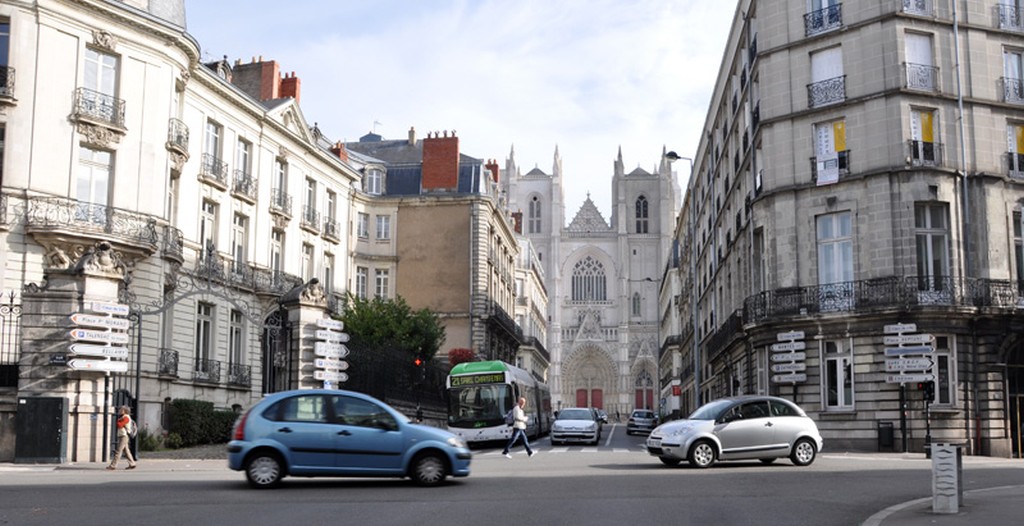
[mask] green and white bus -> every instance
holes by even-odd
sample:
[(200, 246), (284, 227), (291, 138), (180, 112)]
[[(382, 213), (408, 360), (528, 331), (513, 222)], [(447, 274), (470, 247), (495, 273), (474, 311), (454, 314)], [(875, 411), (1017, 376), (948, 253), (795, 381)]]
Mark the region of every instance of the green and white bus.
[(512, 428), (505, 424), (504, 417), (521, 395), (528, 400), (524, 410), (528, 416), (527, 435), (532, 438), (547, 434), (550, 430), (552, 418), (550, 390), (547, 385), (537, 379), (525, 370), (500, 361), (462, 362), (451, 370), (447, 379), (449, 404), (448, 417), (448, 430), (470, 443), (505, 440), (511, 436)]

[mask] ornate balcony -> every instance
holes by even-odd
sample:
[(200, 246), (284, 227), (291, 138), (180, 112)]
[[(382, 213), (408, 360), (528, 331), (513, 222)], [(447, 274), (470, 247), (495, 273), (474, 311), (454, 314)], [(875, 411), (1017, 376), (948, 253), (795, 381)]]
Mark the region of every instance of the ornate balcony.
[(184, 261), (183, 250), (183, 234), (179, 229), (169, 226), (164, 226), (162, 251), (164, 258), (181, 263)]
[(199, 279), (223, 284), (234, 288), (252, 291), (258, 294), (275, 295), (280, 295), (302, 283), (301, 278), (282, 272), (261, 267), (242, 261), (236, 261), (231, 258), (216, 252), (207, 252), (204, 256), (196, 260), (192, 273), (194, 277)]
[(14, 98), (15, 72), (15, 68), (8, 66), (0, 66), (0, 100), (5, 100), (10, 103)]
[(26, 232), (32, 235), (52, 253), (50, 264), (63, 267), (73, 264), (82, 246), (88, 246), (100, 241), (107, 241), (114, 244), (116, 248), (145, 256), (153, 255), (159, 247), (156, 219), (152, 216), (104, 205), (84, 202), (62, 197), (29, 197), (25, 221)]
[(916, 140), (907, 140), (908, 150), (908, 157), (911, 161), (911, 164), (915, 166), (938, 166), (942, 164), (942, 145), (939, 143)]
[(72, 116), (77, 121), (89, 121), (96, 124), (113, 127), (123, 132), (125, 121), (125, 101), (87, 88), (76, 88), (74, 95), (74, 104)]
[(170, 118), (168, 125), (168, 134), (166, 146), (168, 150), (173, 150), (183, 154), (186, 158), (188, 157), (189, 135), (189, 127), (182, 121), (175, 118)]
[(1024, 31), (1024, 10), (1016, 5), (998, 4), (999, 28), (1012, 31)]
[(287, 218), (291, 217), (292, 198), (288, 193), (281, 189), (274, 188), (271, 191), (270, 212)]
[(824, 170), (838, 169), (838, 176), (848, 175), (850, 172), (850, 150), (836, 152), (836, 161), (837, 165), (834, 167), (829, 163), (832, 161), (821, 160), (819, 163), (819, 157), (814, 157), (810, 158), (812, 173), (812, 181), (818, 181)]
[(320, 232), (320, 214), (315, 208), (308, 206), (303, 206), (302, 213), (300, 220), (300, 227), (312, 233), (317, 234)]
[(257, 197), (257, 180), (243, 170), (235, 169), (232, 188), (232, 195), (251, 204), (255, 204)]
[(931, 16), (933, 13), (933, 6), (931, 0), (902, 0), (903, 6), (902, 8), (904, 13), (925, 16)]
[(248, 387), (251, 386), (251, 366), (229, 363), (227, 366), (227, 385), (232, 386)]
[(202, 163), (199, 175), (199, 180), (223, 190), (228, 190), (228, 164), (220, 159), (209, 153), (202, 154)]
[(1001, 79), (1002, 89), (1004, 97), (1004, 102), (1011, 104), (1024, 104), (1024, 83), (1020, 78), (1002, 77)]
[(845, 75), (813, 83), (807, 85), (808, 95), (808, 105), (812, 108), (819, 107), (844, 101), (846, 99), (845, 86)]
[(216, 360), (204, 359), (197, 359), (195, 363), (195, 368), (193, 374), (193, 381), (206, 383), (219, 384), (221, 379), (221, 362)]
[(179, 355), (178, 351), (164, 348), (165, 349), (160, 349), (160, 353), (158, 361), (158, 374), (162, 376), (178, 377), (178, 371)]
[(338, 222), (332, 218), (328, 218), (324, 220), (323, 227), (323, 237), (328, 240), (336, 243), (340, 241), (340, 228)]
[(805, 29), (805, 36), (810, 36), (823, 33), (836, 29), (842, 26), (842, 3), (830, 6), (807, 13), (804, 17)]
[(935, 92), (938, 91), (938, 68), (934, 66), (910, 63), (905, 63), (906, 77), (906, 87), (910, 89)]

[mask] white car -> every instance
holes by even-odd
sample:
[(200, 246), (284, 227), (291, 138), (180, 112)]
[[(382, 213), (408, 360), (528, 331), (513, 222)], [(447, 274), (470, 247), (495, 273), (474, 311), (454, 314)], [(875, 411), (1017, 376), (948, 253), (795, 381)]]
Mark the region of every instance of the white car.
[(600, 439), (600, 425), (596, 419), (596, 412), (590, 408), (567, 408), (559, 411), (552, 425), (550, 436), (552, 445), (569, 442), (577, 442), (597, 444)]
[(660, 425), (651, 432), (646, 442), (647, 451), (666, 465), (674, 466), (685, 460), (695, 467), (707, 468), (717, 460), (736, 460), (757, 459), (766, 464), (787, 456), (797, 466), (809, 466), (823, 446), (823, 440), (816, 425), (799, 406), (785, 399), (771, 396), (739, 396), (712, 401), (699, 408), (685, 420), (677, 420)]

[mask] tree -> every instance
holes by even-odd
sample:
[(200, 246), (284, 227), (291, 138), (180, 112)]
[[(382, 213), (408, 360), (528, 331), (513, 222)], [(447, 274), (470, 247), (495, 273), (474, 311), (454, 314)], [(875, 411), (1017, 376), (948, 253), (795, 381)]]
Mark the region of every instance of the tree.
[(432, 359), (444, 343), (446, 338), (445, 330), (437, 315), (425, 308), (415, 312), (400, 296), (393, 300), (380, 298), (362, 299), (349, 294), (341, 315), (346, 331), (354, 340), (358, 339), (360, 346), (367, 349), (380, 348), (390, 348), (400, 350), (428, 361)]
[(460, 363), (475, 361), (476, 355), (472, 349), (462, 348), (454, 348), (449, 351), (448, 356), (448, 360), (451, 368)]

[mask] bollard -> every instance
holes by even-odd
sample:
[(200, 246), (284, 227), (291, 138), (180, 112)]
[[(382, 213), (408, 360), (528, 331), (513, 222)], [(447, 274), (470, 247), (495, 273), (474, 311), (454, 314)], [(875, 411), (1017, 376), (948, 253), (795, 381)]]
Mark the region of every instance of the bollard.
[(962, 448), (958, 445), (943, 443), (933, 443), (930, 448), (932, 463), (932, 482), (933, 498), (932, 509), (933, 513), (953, 514), (958, 513), (959, 507), (962, 503)]

